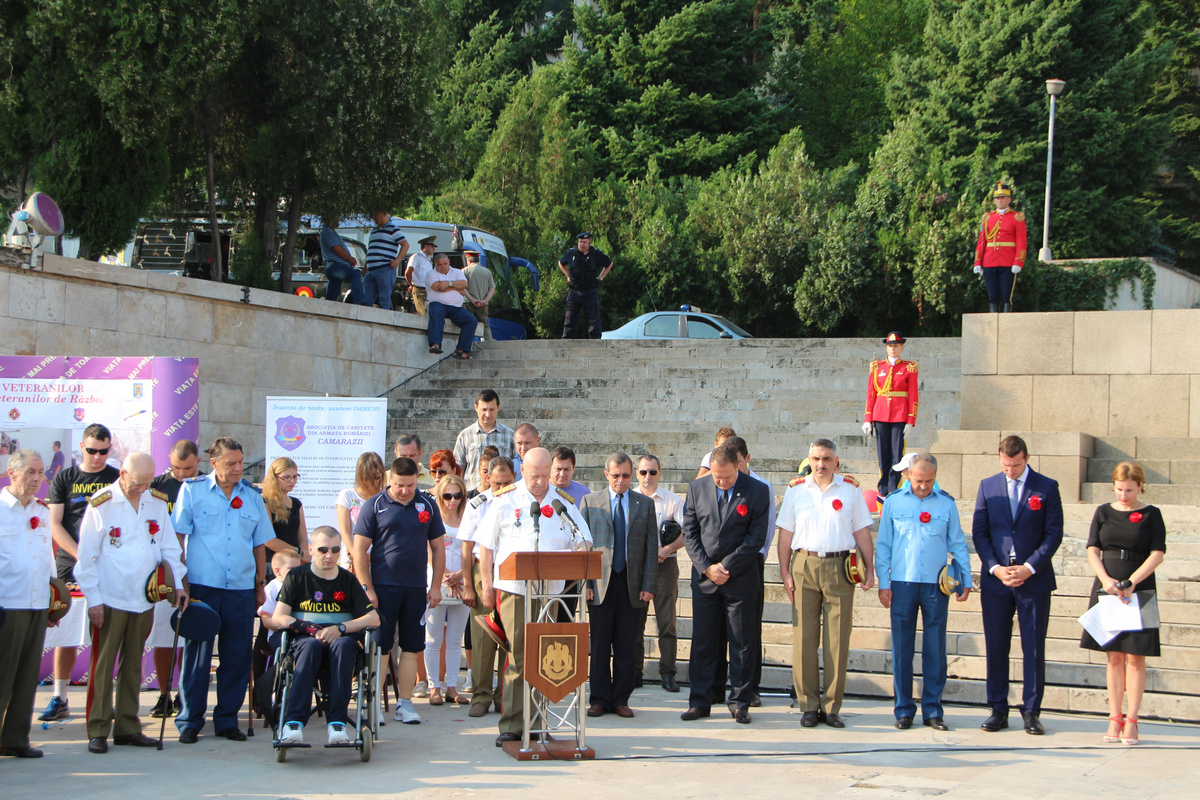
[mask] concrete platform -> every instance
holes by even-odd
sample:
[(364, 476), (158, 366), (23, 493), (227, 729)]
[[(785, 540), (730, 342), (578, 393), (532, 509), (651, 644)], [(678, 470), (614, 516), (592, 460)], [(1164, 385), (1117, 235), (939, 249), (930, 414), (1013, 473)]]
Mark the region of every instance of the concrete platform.
[[(292, 752), (286, 764), (275, 763), (268, 730), (257, 728), (255, 736), (242, 744), (215, 738), (209, 725), (196, 745), (179, 745), (170, 722), (164, 751), (111, 746), (107, 756), (87, 754), (84, 722), (79, 716), (43, 731), (35, 722), (33, 742), (47, 752), (43, 760), (0, 759), (1, 795), (10, 798), (87, 796), (93, 800), (115, 800), (143, 796), (251, 798), (400, 797), (423, 798), (711, 798), (723, 796), (774, 797), (782, 792), (884, 799), (927, 796), (994, 798), (1196, 797), (1200, 778), (1200, 726), (1151, 722), (1141, 726), (1142, 745), (1103, 745), (1104, 718), (1053, 713), (1042, 715), (1048, 735), (1032, 738), (1019, 729), (987, 735), (978, 728), (984, 716), (979, 708), (947, 707), (946, 720), (953, 730), (943, 734), (918, 726), (909, 731), (895, 731), (890, 702), (850, 698), (843, 708), (847, 729), (802, 729), (786, 697), (767, 697), (749, 726), (737, 725), (726, 714), (687, 724), (677, 718), (687, 699), (648, 685), (633, 694), (634, 720), (623, 720), (611, 715), (589, 721), (587, 743), (597, 750), (596, 761), (564, 763), (515, 762), (494, 746), (496, 715), (471, 720), (463, 707), (433, 707), (417, 700), (423, 724), (406, 726), (391, 721), (384, 727), (372, 761), (363, 765), (354, 751), (307, 750)], [(82, 711), (86, 690), (73, 687), (69, 700), (73, 710)], [(324, 737), (323, 725), (314, 719), (308, 738)], [(154, 697), (145, 693), (144, 712)], [(39, 710), (49, 696), (39, 693)]]

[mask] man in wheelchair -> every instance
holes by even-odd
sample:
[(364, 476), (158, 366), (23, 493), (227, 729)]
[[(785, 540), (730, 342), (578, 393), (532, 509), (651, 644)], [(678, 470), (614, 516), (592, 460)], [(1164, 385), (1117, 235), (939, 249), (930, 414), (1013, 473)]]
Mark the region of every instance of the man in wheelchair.
[(303, 744), (303, 728), (310, 717), (314, 682), (321, 667), (328, 665), (329, 683), (327, 717), (328, 745), (349, 745), (353, 739), (347, 730), (349, 705), (357, 657), (362, 648), (363, 630), (379, 626), (379, 617), (362, 587), (352, 574), (337, 564), (344, 544), (336, 528), (321, 525), (310, 536), (313, 562), (291, 569), (284, 579), (272, 619), (280, 629), (287, 632), (288, 651), (294, 663), (291, 686), (281, 718), (278, 740), (283, 745)]

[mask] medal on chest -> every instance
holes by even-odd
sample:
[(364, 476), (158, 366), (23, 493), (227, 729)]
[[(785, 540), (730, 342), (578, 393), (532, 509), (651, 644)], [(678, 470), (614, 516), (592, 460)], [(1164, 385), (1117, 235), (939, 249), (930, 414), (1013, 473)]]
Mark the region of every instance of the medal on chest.
[(121, 529), (118, 527), (111, 527), (109, 533), (109, 538), (110, 546), (117, 547), (122, 547), (121, 534)]
[(515, 526), (513, 527), (520, 528), (521, 526), (521, 521), (522, 509), (518, 508), (514, 509), (515, 521)]

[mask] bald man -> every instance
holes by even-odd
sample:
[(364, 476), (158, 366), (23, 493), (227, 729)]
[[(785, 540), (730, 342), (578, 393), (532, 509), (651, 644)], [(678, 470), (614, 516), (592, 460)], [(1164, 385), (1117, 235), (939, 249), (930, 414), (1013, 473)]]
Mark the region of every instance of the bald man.
[(116, 707), (114, 716), (112, 680), (91, 680), (87, 696), (88, 752), (96, 754), (107, 753), (110, 732), (115, 744), (153, 748), (159, 741), (143, 734), (138, 713), (143, 648), (153, 620), (153, 604), (146, 596), (147, 578), (165, 559), (174, 574), (175, 602), (186, 601), (182, 579), (186, 571), (168, 510), (168, 495), (149, 487), (156, 474), (152, 457), (136, 451), (125, 458), (118, 480), (92, 496), (80, 526), (79, 559), (74, 571), (87, 601), (92, 640), (90, 675), (111, 677), (115, 664), (119, 664), (116, 680)]

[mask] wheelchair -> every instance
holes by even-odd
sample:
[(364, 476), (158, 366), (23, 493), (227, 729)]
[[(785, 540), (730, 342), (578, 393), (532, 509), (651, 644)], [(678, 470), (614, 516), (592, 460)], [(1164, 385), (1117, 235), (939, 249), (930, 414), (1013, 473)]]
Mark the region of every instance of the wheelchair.
[[(350, 724), (355, 730), (355, 740), (342, 744), (325, 744), (326, 748), (357, 749), (363, 762), (370, 762), (381, 716), (379, 679), (381, 663), (381, 654), (373, 635), (375, 626), (364, 629), (365, 650), (362, 641), (356, 659), (351, 695), (353, 711)], [(284, 743), (279, 739), (293, 685), (294, 661), (289, 649), (295, 634), (283, 629), (273, 657), (274, 675), (272, 686), (272, 700), (269, 718), (273, 733), (272, 745), (278, 762), (285, 762), (289, 748), (311, 748), (310, 742)], [(325, 716), (328, 705), (327, 688), (330, 677), (327, 663), (319, 671), (314, 682), (315, 716)], [(351, 621), (351, 614), (310, 613), (296, 611), (292, 614), (296, 619), (324, 626)]]

